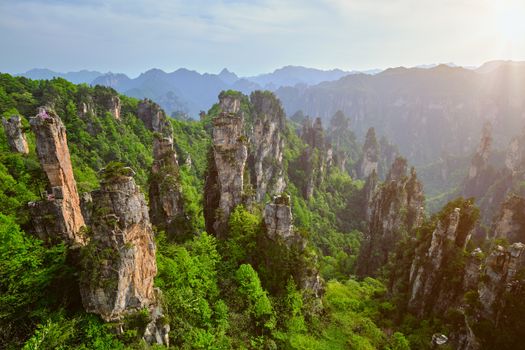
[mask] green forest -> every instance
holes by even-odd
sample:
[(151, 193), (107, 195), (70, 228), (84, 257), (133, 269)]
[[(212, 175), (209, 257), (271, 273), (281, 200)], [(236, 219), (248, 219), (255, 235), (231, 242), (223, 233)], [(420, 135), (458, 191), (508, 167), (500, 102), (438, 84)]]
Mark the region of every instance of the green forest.
[[(472, 198), (456, 198), (431, 214), (424, 207), (424, 199), (416, 174), (403, 158), (391, 159), (386, 155), (391, 146), (386, 140), (377, 141), (371, 132), (364, 145), (354, 134), (345, 115), (339, 112), (323, 127), (304, 114), (286, 118), (276, 133), (282, 143), (282, 160), (264, 158), (262, 169), (281, 169), (285, 185), (280, 197), (268, 192), (255, 201), (258, 177), (253, 157), (259, 152), (249, 140), (267, 115), (284, 113), (277, 98), (270, 92), (255, 92), (250, 97), (234, 91), (224, 91), (219, 98), (240, 101), (239, 113), (243, 114), (243, 137), (234, 141), (247, 147), (242, 203), (233, 208), (222, 231), (210, 229), (209, 199), (210, 179), (219, 171), (214, 154), (214, 128), (219, 128), (218, 119), (226, 117), (218, 100), (198, 121), (169, 118), (163, 130), (171, 130), (177, 162), (172, 173), (151, 173), (156, 163), (154, 146), (167, 137), (150, 129), (138, 115), (142, 101), (122, 95), (108, 87), (73, 84), (63, 79), (35, 80), (0, 73), (0, 117), (20, 116), (29, 151), (25, 154), (13, 152), (3, 125), (0, 135), (0, 349), (163, 349), (166, 345), (149, 342), (144, 337), (151, 315), (147, 309), (136, 309), (114, 322), (107, 322), (98, 314), (87, 312), (82, 302), (84, 273), (97, 274), (95, 262), (105, 252), (90, 251), (90, 243), (79, 249), (60, 239), (43, 239), (34, 232), (34, 219), (27, 203), (42, 200), (49, 189), (48, 178), (39, 160), (36, 137), (29, 120), (44, 106), (61, 118), (67, 132), (67, 141), (78, 193), (101, 194), (117, 176), (132, 177), (151, 206), (151, 188), (159, 180), (162, 193), (178, 188), (181, 209), (170, 224), (153, 226), (157, 270), (153, 285), (158, 288), (163, 312), (161, 322), (169, 327), (169, 347), (179, 349), (370, 349), (400, 350), (415, 349), (462, 349), (472, 336), (482, 349), (519, 349), (525, 327), (525, 270), (512, 261), (500, 264), (492, 252), (496, 245), (512, 256), (517, 243), (501, 238), (482, 238), (490, 229), (480, 224), (480, 212)], [(280, 238), (269, 238), (265, 213), (272, 202), (277, 207), (291, 207), (293, 243)], [(377, 171), (365, 177), (355, 170), (365, 161), (372, 143), (379, 151)], [(516, 267), (511, 282), (497, 276), (511, 264)], [(107, 101), (119, 100), (119, 118), (114, 117)], [(83, 227), (86, 239), (97, 236), (97, 227)], [(489, 291), (496, 297), (489, 302), (499, 311), (485, 310)], [(435, 335), (445, 335), (449, 342), (436, 346)], [(304, 283), (310, 277), (317, 276), (315, 288)], [(507, 282), (513, 287), (496, 289)], [(172, 174), (174, 183), (164, 181)], [(105, 257), (109, 262), (119, 257)]]

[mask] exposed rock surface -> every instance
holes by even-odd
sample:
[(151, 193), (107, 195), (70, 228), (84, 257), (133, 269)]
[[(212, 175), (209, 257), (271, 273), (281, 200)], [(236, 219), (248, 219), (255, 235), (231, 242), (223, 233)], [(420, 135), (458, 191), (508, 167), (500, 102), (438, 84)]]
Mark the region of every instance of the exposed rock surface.
[(124, 168), (122, 172), (104, 176), (100, 189), (92, 192), (91, 215), (92, 219), (90, 243), (83, 250), (83, 271), (81, 277), (81, 289), (82, 301), (86, 311), (98, 314), (107, 322), (124, 322), (125, 317), (145, 309), (149, 309), (150, 321), (146, 328), (146, 337), (150, 341), (167, 344), (167, 333), (170, 327), (161, 323), (162, 311), (153, 284), (157, 269), (155, 254), (156, 249), (153, 237), (153, 232), (148, 213), (148, 209), (143, 195), (133, 179), (129, 168)]
[(492, 125), (488, 122), (484, 124), (479, 145), (472, 159), (469, 169), (467, 177), (463, 186), (463, 195), (466, 197), (475, 197), (479, 199), (485, 193), (487, 189), (494, 180), (495, 172), (489, 165), (488, 160), (491, 153), (492, 139)]
[(285, 186), (283, 168), (284, 132), (286, 127), (286, 117), (278, 99), (272, 93), (257, 91), (251, 94), (250, 99), (254, 112), (254, 120), (253, 131), (250, 138), (251, 148), (248, 162), (251, 170), (251, 179), (256, 192), (255, 196), (256, 201), (262, 201), (267, 193), (271, 196), (279, 194), (283, 191)]
[(151, 222), (158, 227), (173, 233), (178, 229), (172, 226), (176, 218), (183, 213), (182, 193), (179, 177), (179, 168), (177, 160), (177, 155), (174, 149), (173, 129), (163, 110), (156, 104), (150, 100), (144, 100), (139, 103), (137, 116), (144, 122), (146, 127), (155, 133), (153, 148), (154, 162), (152, 168), (152, 174), (150, 180), (149, 195), (149, 199)]
[(406, 159), (396, 158), (384, 184), (371, 194), (376, 185), (375, 170), (373, 170), (367, 182), (366, 190), (369, 204), (367, 210), (368, 224), (358, 260), (357, 267), (357, 273), (361, 276), (375, 275), (378, 271), (388, 260), (388, 256), (393, 250), (397, 242), (414, 228), (421, 225), (424, 215), (424, 198), (422, 187), (413, 168), (408, 175)]
[(96, 91), (95, 98), (95, 103), (102, 108), (102, 112), (109, 112), (115, 119), (120, 120), (121, 116), (121, 102), (117, 92), (111, 89), (104, 89), (107, 91), (102, 92), (102, 88)]
[[(461, 215), (460, 208), (455, 208), (453, 212), (444, 220), (438, 222), (431, 236), (430, 246), (423, 256), (417, 256), (413, 262), (410, 271), (410, 278), (409, 282), (410, 290), (410, 295), (408, 303), (409, 308), (417, 314), (421, 316), (433, 311), (442, 314), (447, 308), (457, 304), (458, 300), (458, 292), (461, 296), (462, 289), (444, 288), (446, 287), (442, 282), (448, 278), (444, 272), (450, 261), (453, 257), (453, 246), (463, 249), (468, 240), (470, 232), (467, 233), (458, 231)], [(461, 281), (461, 276), (457, 276)]]
[(508, 146), (505, 157), (505, 165), (508, 170), (514, 175), (524, 171), (525, 161), (525, 129), (521, 131), (521, 135), (513, 137), (511, 141)]
[[(67, 141), (66, 130), (61, 120), (53, 111), (40, 108), (38, 115), (30, 120), (31, 127), (36, 137), (36, 150), (43, 169), (49, 181), (49, 192), (43, 201), (30, 203), (34, 227), (38, 235), (44, 239), (50, 238), (55, 239), (57, 235), (74, 245), (85, 245), (85, 238), (80, 232), (85, 223), (80, 208), (80, 201), (73, 173)], [(53, 225), (44, 225), (50, 221)]]
[(333, 151), (332, 147), (325, 137), (325, 132), (320, 118), (316, 118), (313, 124), (310, 118), (306, 118), (303, 123), (301, 134), (301, 138), (307, 145), (300, 157), (300, 166), (304, 171), (304, 175), (302, 192), (304, 197), (308, 198), (312, 196), (315, 188), (320, 186), (323, 183), (326, 172), (333, 164)]
[(22, 128), (22, 125), (20, 116), (14, 115), (8, 119), (2, 118), (3, 127), (7, 138), (8, 144), (12, 152), (24, 154), (28, 154), (29, 150), (26, 138)]
[[(273, 241), (279, 242), (283, 242), (288, 249), (293, 249), (304, 254), (307, 244), (306, 239), (293, 229), (293, 219), (290, 204), (290, 196), (286, 195), (282, 195), (274, 197), (273, 202), (266, 204), (263, 218), (267, 236)], [(295, 267), (299, 270), (299, 285), (301, 289), (308, 291), (317, 297), (321, 296), (323, 292), (323, 282), (318, 270), (314, 264), (305, 264)]]
[(220, 237), (224, 236), (229, 216), (234, 207), (242, 203), (243, 199), (244, 174), (248, 153), (247, 140), (244, 134), (243, 115), (240, 111), (240, 96), (221, 93), (219, 96), (221, 113), (213, 119), (213, 141), (211, 157), (206, 181), (205, 200), (205, 212), (206, 224), (208, 232), (213, 232)]
[(375, 128), (369, 128), (366, 135), (365, 142), (363, 146), (362, 155), (358, 165), (357, 172), (358, 177), (363, 179), (366, 178), (374, 171), (378, 173), (379, 160), (380, 152), (379, 144), (376, 139)]
[(512, 195), (503, 203), (497, 216), (496, 216), (493, 228), (494, 237), (501, 238), (505, 238), (509, 243), (525, 242), (525, 199), (518, 196)]
[(485, 263), (484, 276), (478, 290), (484, 316), (492, 320), (497, 326), (504, 304), (504, 300), (503, 296), (504, 292), (512, 292), (513, 280), (517, 277), (516, 274), (525, 267), (525, 245), (522, 243), (515, 243), (506, 248), (500, 246), (496, 246), (488, 257)]

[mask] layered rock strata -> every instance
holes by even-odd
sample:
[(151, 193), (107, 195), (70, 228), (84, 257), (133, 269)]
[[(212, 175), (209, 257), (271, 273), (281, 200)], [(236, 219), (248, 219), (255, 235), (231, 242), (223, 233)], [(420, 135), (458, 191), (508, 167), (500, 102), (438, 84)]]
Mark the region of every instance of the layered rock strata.
[(148, 209), (143, 195), (133, 179), (131, 169), (123, 168), (110, 174), (104, 173), (100, 189), (91, 193), (91, 230), (90, 243), (83, 249), (81, 283), (82, 302), (86, 311), (98, 314), (107, 322), (116, 322), (125, 329), (125, 318), (143, 310), (148, 310), (149, 319), (144, 331), (146, 340), (167, 345), (169, 326), (162, 321), (162, 309), (159, 304), (158, 293), (153, 286), (154, 278), (157, 273), (154, 236), (148, 213)]
[(394, 249), (397, 242), (415, 228), (422, 224), (424, 217), (424, 197), (421, 184), (417, 178), (416, 171), (412, 168), (408, 175), (406, 159), (399, 157), (394, 162), (385, 182), (381, 186), (377, 186), (377, 178), (373, 169), (365, 188), (368, 205), (366, 212), (368, 223), (357, 264), (357, 273), (361, 276), (375, 275), (381, 267), (385, 265), (389, 255)]
[(87, 241), (81, 232), (81, 228), (86, 225), (81, 212), (79, 195), (76, 186), (68, 148), (66, 130), (60, 118), (53, 111), (42, 107), (39, 111), (38, 115), (30, 120), (31, 127), (36, 137), (36, 150), (42, 167), (49, 181), (49, 191), (44, 194), (45, 198), (41, 201), (28, 203), (32, 215), (34, 230), (43, 239), (52, 239), (61, 238), (73, 245), (83, 245)]
[(243, 129), (244, 125), (243, 116), (240, 112), (240, 97), (236, 95), (229, 95), (223, 92), (219, 97), (221, 113), (213, 119), (213, 131), (211, 157), (206, 181), (205, 202), (205, 212), (206, 224), (208, 232), (213, 232), (219, 237), (223, 237), (226, 232), (228, 220), (231, 212), (235, 207), (243, 202), (244, 174), (248, 153), (247, 140)]

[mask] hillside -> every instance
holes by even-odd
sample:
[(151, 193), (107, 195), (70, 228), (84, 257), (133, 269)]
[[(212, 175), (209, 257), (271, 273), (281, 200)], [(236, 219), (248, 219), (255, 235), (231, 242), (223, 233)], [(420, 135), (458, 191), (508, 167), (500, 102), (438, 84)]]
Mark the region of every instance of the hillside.
[[(0, 349), (120, 349), (163, 348), (352, 349), (509, 349), (519, 348), (523, 328), (525, 251), (521, 231), (525, 198), (515, 196), (498, 206), (500, 214), (492, 222), (475, 204), (475, 198), (456, 198), (427, 215), (424, 188), (417, 171), (389, 139), (377, 137), (375, 128), (368, 128), (363, 145), (357, 140), (354, 116), (338, 110), (324, 119), (297, 114), (289, 120), (279, 99), (270, 91), (241, 92), (228, 89), (217, 93), (198, 122), (171, 119), (155, 101), (125, 96), (106, 86), (75, 85), (63, 79), (36, 80), (0, 74), (0, 179)], [(488, 170), (488, 132), (486, 128), (464, 184)], [(475, 72), (439, 67), (428, 71), (435, 75), (451, 74), (468, 85)], [(521, 174), (521, 142), (518, 138), (508, 167)], [(384, 82), (406, 71), (394, 70), (379, 74)], [(357, 75), (339, 80), (362, 81), (364, 87), (371, 76)], [(151, 70), (148, 74), (164, 80), (167, 73)], [(417, 78), (412, 88), (405, 76), (406, 89), (422, 88)], [(218, 77), (200, 77), (213, 85)], [(481, 221), (491, 221), (491, 227), (480, 227)], [(178, 70), (181, 76), (195, 74)], [(223, 79), (233, 78), (223, 71)], [(482, 228), (486, 235), (475, 235)]]

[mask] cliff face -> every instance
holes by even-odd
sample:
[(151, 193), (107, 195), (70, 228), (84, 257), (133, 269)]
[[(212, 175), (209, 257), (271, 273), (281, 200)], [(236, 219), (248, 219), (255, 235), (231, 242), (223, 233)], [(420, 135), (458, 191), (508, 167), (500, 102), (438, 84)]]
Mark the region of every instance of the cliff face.
[(505, 306), (504, 292), (511, 293), (515, 284), (514, 282), (517, 278), (524, 279), (516, 274), (525, 268), (525, 245), (522, 243), (515, 243), (506, 248), (500, 246), (496, 246), (486, 260), (483, 272), (484, 277), (481, 281), (478, 291), (484, 317), (492, 320), (497, 325), (503, 313), (501, 313)]
[(74, 245), (85, 245), (85, 239), (79, 231), (85, 225), (80, 206), (80, 201), (72, 169), (65, 128), (61, 120), (53, 111), (40, 108), (38, 115), (30, 120), (31, 127), (36, 137), (36, 149), (41, 165), (47, 176), (50, 190), (43, 201), (29, 203), (35, 230), (42, 239), (56, 238), (56, 235)]
[(256, 192), (255, 197), (256, 201), (261, 201), (267, 193), (271, 196), (279, 194), (283, 191), (285, 186), (283, 170), (283, 166), (284, 134), (286, 126), (286, 117), (280, 103), (272, 93), (257, 91), (251, 94), (250, 99), (254, 112), (254, 120), (253, 131), (250, 137), (250, 141), (251, 147), (248, 162), (251, 173), (251, 179)]
[(460, 208), (455, 208), (453, 212), (443, 219), (438, 221), (436, 226), (432, 233), (431, 238), (430, 245), (422, 256), (417, 256), (411, 265), (409, 282), (410, 288), (408, 307), (416, 313), (421, 316), (431, 312), (442, 314), (450, 307), (455, 306), (460, 302), (463, 291), (461, 287), (462, 271), (459, 271), (459, 275), (454, 277), (460, 280), (455, 288), (452, 288), (449, 279), (450, 277), (446, 271), (452, 259), (456, 258), (455, 254), (459, 250), (463, 250), (470, 236), (470, 232), (465, 232), (462, 230), (458, 230), (462, 214)]
[(369, 128), (366, 135), (364, 146), (363, 144), (362, 156), (359, 162), (357, 170), (357, 174), (359, 178), (367, 178), (373, 172), (378, 173), (379, 157), (380, 150), (379, 145), (376, 138), (375, 129), (373, 128)]
[[(293, 229), (293, 219), (290, 204), (290, 197), (286, 195), (284, 196), (278, 196), (274, 197), (273, 202), (266, 204), (263, 218), (267, 236), (271, 240), (276, 244), (283, 243), (288, 250), (294, 250), (301, 254), (305, 254), (307, 243), (306, 239)], [(323, 292), (323, 282), (315, 265), (315, 262), (309, 264), (305, 263), (295, 266), (299, 287), (311, 293), (316, 297), (320, 297)]]
[(101, 87), (99, 90), (96, 90), (95, 99), (95, 103), (100, 106), (103, 112), (109, 112), (115, 119), (120, 120), (121, 116), (121, 102), (117, 92), (111, 89), (104, 89), (103, 91)]
[(83, 250), (82, 255), (83, 270), (81, 276), (81, 289), (82, 301), (86, 311), (99, 314), (105, 321), (121, 322), (121, 327), (125, 328), (124, 318), (147, 308), (149, 315), (149, 320), (144, 330), (147, 341), (167, 344), (169, 326), (162, 324), (162, 313), (153, 284), (157, 270), (153, 232), (149, 219), (148, 210), (144, 197), (131, 176), (132, 170), (124, 167), (117, 173), (107, 174), (107, 168), (100, 189), (92, 192), (91, 215), (92, 220), (90, 242)]
[(3, 125), (5, 134), (11, 151), (14, 152), (24, 154), (28, 154), (29, 150), (26, 138), (22, 128), (21, 118), (17, 115), (13, 115), (8, 119), (2, 118)]
[(373, 169), (365, 188), (368, 204), (367, 214), (368, 220), (368, 225), (359, 255), (357, 266), (357, 273), (361, 276), (375, 275), (381, 267), (385, 265), (388, 259), (388, 255), (392, 252), (397, 242), (414, 228), (420, 226), (424, 217), (424, 197), (421, 185), (413, 168), (408, 175), (406, 160), (398, 157), (394, 162), (385, 182), (373, 192), (376, 187), (377, 179)]
[(307, 145), (300, 157), (300, 166), (304, 171), (305, 178), (303, 180), (303, 186), (302, 191), (305, 198), (311, 197), (315, 188), (319, 186), (323, 183), (326, 172), (334, 163), (333, 156), (333, 151), (332, 147), (325, 137), (325, 133), (320, 118), (316, 118), (313, 123), (309, 118), (305, 118), (301, 133), (301, 138)]
[(242, 203), (243, 199), (244, 171), (248, 153), (247, 140), (244, 134), (244, 128), (243, 116), (240, 110), (240, 97), (223, 93), (219, 96), (221, 113), (213, 119), (213, 143), (208, 175), (206, 180), (205, 203), (205, 218), (208, 232), (214, 232), (221, 238), (225, 233), (229, 216), (234, 207)]
[(503, 203), (498, 214), (495, 219), (492, 232), (496, 238), (505, 238), (509, 243), (525, 242), (525, 199), (518, 196), (512, 195)]
[(483, 128), (480, 142), (471, 162), (468, 173), (463, 186), (463, 195), (466, 197), (472, 197), (481, 198), (487, 189), (494, 180), (495, 172), (488, 164), (488, 160), (491, 153), (492, 137), (492, 128), (491, 124), (487, 122)]
[(181, 191), (182, 191), (179, 178), (179, 168), (177, 160), (177, 155), (174, 149), (173, 129), (163, 110), (156, 104), (149, 100), (144, 100), (139, 103), (137, 116), (144, 122), (146, 127), (155, 133), (153, 148), (154, 161), (150, 180), (149, 195), (149, 199), (151, 222), (156, 226), (165, 230), (169, 233), (176, 233), (177, 228), (173, 227), (174, 221), (177, 217), (183, 213), (183, 207)]

